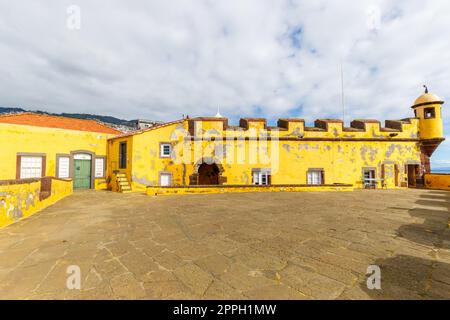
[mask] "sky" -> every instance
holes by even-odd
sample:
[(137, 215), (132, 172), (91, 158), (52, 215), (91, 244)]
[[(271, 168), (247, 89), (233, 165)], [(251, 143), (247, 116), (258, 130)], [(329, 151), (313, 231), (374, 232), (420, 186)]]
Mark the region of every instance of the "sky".
[(265, 117), (273, 126), (280, 117), (300, 117), (311, 123), (318, 118), (343, 118), (341, 75), (343, 70), (345, 117), (347, 126), (352, 119), (399, 119), (414, 116), (410, 107), (423, 90), (423, 84), (449, 104), (442, 105), (446, 139), (432, 157), (432, 167), (450, 166), (450, 19), (450, 1), (422, 0), (377, 1), (265, 0), (173, 0), (167, 1), (67, 0), (0, 1), (0, 106), (43, 110), (53, 112), (94, 113), (129, 119), (140, 118), (167, 121), (189, 116), (211, 116), (216, 114), (218, 106), (222, 115), (230, 118), (232, 124), (237, 124), (239, 117)]

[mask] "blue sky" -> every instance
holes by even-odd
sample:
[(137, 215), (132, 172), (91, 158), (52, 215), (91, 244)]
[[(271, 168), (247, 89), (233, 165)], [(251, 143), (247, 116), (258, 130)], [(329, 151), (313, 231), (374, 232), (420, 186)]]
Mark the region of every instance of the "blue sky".
[[(450, 27), (450, 2), (433, 0), (367, 1), (234, 0), (220, 1), (206, 0), (136, 1), (102, 0), (50, 1), (0, 0), (0, 58), (3, 62), (0, 71), (0, 105), (63, 112), (85, 112), (111, 115), (127, 119), (144, 118), (159, 120), (179, 119), (182, 115), (214, 115), (219, 105), (222, 114), (234, 120), (246, 116), (266, 117), (272, 124), (280, 117), (302, 117), (311, 122), (318, 118), (341, 117), (341, 97), (340, 64), (344, 70), (346, 122), (356, 118), (398, 119), (412, 116), (411, 106), (425, 84), (445, 101), (450, 101), (450, 45), (448, 34)], [(450, 138), (432, 156), (434, 166), (450, 166)], [(74, 15), (66, 10), (75, 3), (80, 10), (80, 28), (69, 28), (67, 23)], [(445, 103), (443, 110), (447, 139), (450, 135), (449, 106)]]

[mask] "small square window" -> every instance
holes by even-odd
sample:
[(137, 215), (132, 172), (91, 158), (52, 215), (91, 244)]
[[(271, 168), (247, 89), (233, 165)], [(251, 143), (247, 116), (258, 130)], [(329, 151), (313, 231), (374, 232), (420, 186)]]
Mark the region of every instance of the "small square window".
[(435, 108), (425, 108), (424, 111), (424, 118), (426, 119), (430, 119), (435, 118)]
[(252, 173), (252, 184), (255, 185), (271, 185), (271, 174), (270, 169), (254, 169)]
[(166, 143), (162, 143), (160, 146), (160, 157), (165, 158), (167, 158), (171, 156), (172, 148), (171, 144)]

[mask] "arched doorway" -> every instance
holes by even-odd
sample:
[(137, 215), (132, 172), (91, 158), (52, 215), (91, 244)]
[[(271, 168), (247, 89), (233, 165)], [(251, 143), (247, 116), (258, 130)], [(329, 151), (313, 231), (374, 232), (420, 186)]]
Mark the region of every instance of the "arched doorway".
[(203, 158), (194, 164), (193, 171), (192, 175), (189, 176), (189, 185), (221, 185), (227, 182), (227, 177), (223, 176), (224, 171), (223, 167), (217, 159), (211, 158)]
[(219, 185), (219, 175), (220, 171), (218, 167), (215, 163), (212, 164), (202, 163), (199, 168), (198, 171), (198, 184), (201, 185)]

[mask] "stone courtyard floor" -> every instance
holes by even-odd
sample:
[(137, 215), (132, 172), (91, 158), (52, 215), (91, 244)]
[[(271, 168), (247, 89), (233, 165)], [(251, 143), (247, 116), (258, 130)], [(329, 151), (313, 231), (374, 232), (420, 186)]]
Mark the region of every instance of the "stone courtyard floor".
[[(353, 192), (256, 193), (152, 197), (141, 194), (122, 194), (103, 191), (89, 191), (77, 192), (29, 218), (0, 230), (0, 298), (5, 299), (371, 299), (450, 299), (450, 237), (449, 222), (450, 192), (417, 190), (379, 191), (362, 190)], [(378, 265), (381, 269), (381, 290), (368, 290), (366, 283), (368, 265)], [(66, 285), (67, 267), (78, 265), (81, 271), (81, 289), (69, 290)]]

